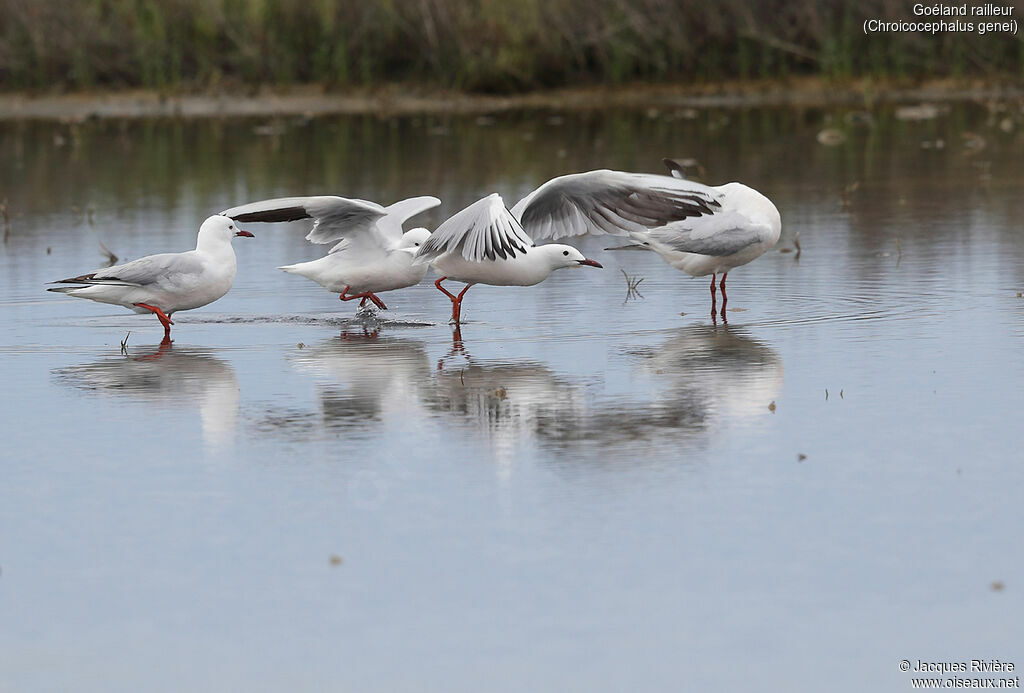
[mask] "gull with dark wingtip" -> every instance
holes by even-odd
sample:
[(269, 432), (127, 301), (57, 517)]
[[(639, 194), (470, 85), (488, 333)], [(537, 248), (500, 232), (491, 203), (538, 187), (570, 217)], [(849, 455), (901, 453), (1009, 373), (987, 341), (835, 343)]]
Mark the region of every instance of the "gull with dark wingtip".
[(231, 242), (234, 237), (254, 237), (250, 232), (237, 229), (233, 220), (220, 214), (206, 219), (200, 228), (195, 250), (179, 253), (168, 253), (148, 256), (123, 264), (109, 267), (52, 283), (72, 285), (47, 289), (75, 297), (122, 306), (138, 313), (154, 313), (164, 327), (164, 341), (170, 338), (171, 315), (177, 311), (194, 309), (212, 303), (225, 295), (232, 286), (237, 270), (236, 259)]
[(741, 183), (733, 182), (718, 186), (707, 186), (683, 178), (680, 166), (671, 160), (665, 160), (673, 176), (600, 170), (557, 177), (541, 185), (512, 208), (512, 214), (534, 239), (556, 239), (589, 233), (629, 237), (631, 244), (609, 250), (630, 248), (653, 250), (672, 266), (693, 276), (711, 275), (712, 316), (715, 312), (715, 276), (721, 273), (722, 315), (724, 319), (726, 302), (725, 279), (729, 270), (751, 262), (776, 244), (781, 230), (781, 217), (775, 205), (761, 193)]
[[(602, 267), (598, 262), (584, 257), (575, 247), (559, 244), (536, 246), (515, 217), (509, 211), (498, 194), (491, 194), (460, 211), (438, 227), (420, 247), (413, 264), (430, 264), (442, 275), (434, 285), (452, 301), (452, 322), (459, 324), (461, 316), (461, 302), (468, 289), (476, 284), (507, 286), (531, 286), (542, 282), (555, 270), (585, 266)], [(465, 287), (456, 295), (443, 288), (442, 282), (449, 279), (465, 283)]]
[(413, 265), (412, 259), (419, 247), (431, 234), (426, 228), (415, 228), (403, 233), (403, 224), (411, 217), (438, 206), (441, 200), (430, 196), (410, 198), (385, 207), (373, 202), (334, 196), (312, 196), (271, 199), (234, 207), (220, 213), (244, 223), (259, 222), (276, 222), (313, 219), (315, 224), (306, 237), (312, 243), (323, 244), (337, 242), (327, 255), (316, 260), (278, 267), (282, 271), (303, 276), (338, 294), (341, 301), (360, 299), (360, 307), (368, 300), (384, 311), (388, 308), (376, 293), (417, 285), (424, 277), (427, 266)]

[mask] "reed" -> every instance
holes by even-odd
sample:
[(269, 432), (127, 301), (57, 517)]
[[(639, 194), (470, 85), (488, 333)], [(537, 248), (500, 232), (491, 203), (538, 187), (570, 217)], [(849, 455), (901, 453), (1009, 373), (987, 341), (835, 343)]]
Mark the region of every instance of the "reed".
[(470, 91), (504, 93), (580, 84), (618, 84), (637, 80), (705, 83), (734, 78), (779, 78), (807, 74), (833, 79), (868, 76), (883, 78), (922, 77), (1019, 76), (1024, 68), (1024, 42), (1011, 35), (935, 34), (862, 34), (863, 18), (909, 19), (910, 4), (903, 0), (717, 0), (268, 0), (0, 0), (0, 89), (178, 88), (197, 89), (245, 86), (310, 84), (371, 86), (399, 82)]

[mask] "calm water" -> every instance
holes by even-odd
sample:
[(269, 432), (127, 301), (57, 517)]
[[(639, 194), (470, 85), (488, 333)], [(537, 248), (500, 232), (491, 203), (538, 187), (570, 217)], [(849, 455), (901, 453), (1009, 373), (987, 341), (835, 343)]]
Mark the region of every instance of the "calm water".
[[(880, 108), (868, 125), (844, 112), (787, 109), (573, 115), (534, 113), (495, 118), (346, 119), (0, 125), (0, 199), (7, 198), (11, 229), (0, 253), (0, 471), (0, 688), (13, 691), (542, 690), (908, 690), (899, 660), (956, 661), (997, 658), (1024, 666), (1024, 562), (1020, 556), (1024, 345), (1024, 119), (1019, 108), (969, 104), (917, 122)], [(476, 287), (467, 294), (461, 343), (446, 324), (450, 304), (429, 283), (383, 296), (391, 309), (376, 323), (351, 322), (354, 306), (274, 266), (318, 257), (300, 225), (250, 225), (257, 238), (235, 240), (240, 272), (231, 294), (209, 307), (177, 316), (173, 347), (160, 349), (161, 327), (152, 317), (44, 292), (44, 283), (103, 265), (99, 241), (124, 258), (189, 248), (207, 214), (249, 200), (293, 194), (338, 194), (382, 201), (435, 193), (445, 204), (422, 222), (430, 227), (484, 194), (498, 190), (510, 204), (550, 176), (597, 167), (657, 172), (665, 155), (698, 159), (708, 182), (744, 181), (773, 198), (783, 215), (782, 249), (798, 235), (802, 254), (773, 252), (729, 275), (729, 324), (711, 324), (706, 279), (690, 279), (649, 254), (603, 252), (600, 238), (582, 244), (607, 269), (561, 272), (536, 288)], [(846, 142), (826, 147), (816, 137), (826, 126), (842, 131)], [(621, 270), (644, 280), (630, 300)]]

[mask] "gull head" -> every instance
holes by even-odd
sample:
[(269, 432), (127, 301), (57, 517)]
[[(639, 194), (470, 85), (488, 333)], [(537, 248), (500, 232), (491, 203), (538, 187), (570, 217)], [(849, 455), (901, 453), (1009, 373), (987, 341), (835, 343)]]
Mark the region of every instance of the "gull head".
[(550, 244), (536, 247), (534, 251), (540, 251), (548, 260), (553, 270), (565, 268), (576, 268), (584, 266), (588, 266), (602, 268), (602, 265), (595, 261), (587, 258), (578, 250), (572, 246), (560, 244)]
[(252, 233), (239, 229), (235, 221), (231, 218), (220, 215), (215, 215), (206, 219), (201, 226), (199, 232), (200, 243), (210, 242), (217, 243), (229, 243), (235, 236), (250, 237), (254, 237)]
[(409, 250), (416, 252), (421, 245), (430, 237), (430, 232), (426, 228), (418, 227), (410, 230), (404, 233), (397, 248)]

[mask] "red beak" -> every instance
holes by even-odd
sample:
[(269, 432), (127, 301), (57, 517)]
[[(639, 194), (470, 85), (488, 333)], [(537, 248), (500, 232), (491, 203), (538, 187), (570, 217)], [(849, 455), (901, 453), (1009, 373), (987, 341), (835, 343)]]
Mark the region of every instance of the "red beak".
[(577, 262), (581, 265), (585, 265), (594, 267), (599, 268), (603, 268), (603, 266), (599, 263), (594, 260), (590, 259), (585, 259)]
[(238, 236), (254, 238), (254, 235), (248, 231), (240, 230), (235, 234), (236, 238)]

